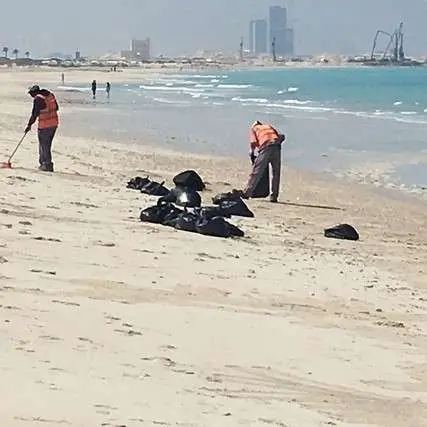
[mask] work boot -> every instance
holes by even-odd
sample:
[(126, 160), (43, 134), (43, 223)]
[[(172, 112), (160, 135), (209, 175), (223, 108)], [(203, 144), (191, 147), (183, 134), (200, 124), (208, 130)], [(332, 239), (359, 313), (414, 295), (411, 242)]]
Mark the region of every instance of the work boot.
[(270, 198), (270, 202), (273, 203), (277, 203), (278, 201), (278, 197), (276, 196), (271, 195)]
[(41, 166), (40, 164), (39, 170), (42, 171), (48, 172), (52, 172), (54, 171), (53, 167), (53, 163), (48, 164), (44, 163)]

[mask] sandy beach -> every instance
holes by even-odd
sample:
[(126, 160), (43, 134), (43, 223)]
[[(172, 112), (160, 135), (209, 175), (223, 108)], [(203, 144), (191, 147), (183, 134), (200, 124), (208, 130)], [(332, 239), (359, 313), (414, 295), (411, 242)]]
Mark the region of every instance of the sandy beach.
[[(72, 138), (58, 130), (53, 149), (55, 174), (37, 171), (37, 134), (33, 129), (12, 161), (13, 169), (0, 169), (0, 373), (3, 393), (0, 408), (0, 424), (6, 427), (39, 426), (255, 426), (424, 427), (427, 419), (427, 203), (415, 197), (299, 172), (285, 165), (280, 202), (276, 206), (263, 199), (247, 201), (256, 218), (231, 220), (246, 232), (240, 239), (213, 238), (138, 221), (140, 210), (155, 203), (156, 199), (125, 187), (131, 177), (149, 175), (171, 187), (173, 175), (187, 168), (196, 169), (208, 185), (202, 199), (208, 205), (215, 194), (243, 186), (249, 171), (246, 161), (157, 150), (141, 141), (123, 144), (100, 139)], [(22, 135), (32, 106), (25, 89), (36, 82), (54, 89), (60, 80), (60, 71), (0, 71), (1, 126), (0, 153), (4, 162)], [(141, 71), (110, 73), (67, 71), (67, 82), (113, 81), (142, 79)], [(324, 238), (323, 229), (345, 222), (359, 230), (361, 241), (351, 242)], [(62, 121), (77, 107), (63, 101), (69, 95), (58, 92)]]

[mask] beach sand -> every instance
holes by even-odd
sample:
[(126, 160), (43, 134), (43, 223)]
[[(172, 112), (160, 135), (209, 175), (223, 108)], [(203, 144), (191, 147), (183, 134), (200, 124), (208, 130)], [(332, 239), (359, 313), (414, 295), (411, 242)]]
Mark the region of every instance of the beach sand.
[[(139, 222), (139, 211), (157, 200), (125, 187), (130, 177), (148, 175), (171, 186), (171, 178), (182, 169), (195, 168), (209, 185), (202, 197), (207, 204), (216, 193), (243, 186), (249, 172), (247, 162), (151, 149), (141, 141), (132, 145), (68, 137), (59, 131), (54, 143), (55, 174), (38, 172), (36, 134), (33, 130), (12, 161), (14, 169), (0, 169), (0, 375), (2, 382), (1, 425), (6, 427), (37, 425), (44, 426), (284, 426), (291, 427), (334, 426), (425, 427), (427, 416), (427, 226), (425, 202), (395, 193), (299, 172), (285, 166), (280, 204), (274, 205), (265, 200), (247, 201), (256, 218), (231, 220), (247, 233), (242, 239), (219, 239)], [(1, 126), (0, 152), (5, 161), (24, 130), (32, 104), (25, 90), (31, 83), (58, 84), (59, 71), (4, 71), (0, 72)], [(344, 222), (354, 225), (362, 238), (357, 243), (324, 238), (324, 228)], [(104, 78), (91, 72), (66, 72), (70, 81), (79, 82)], [(142, 74), (123, 72), (120, 79), (140, 78)], [(74, 106), (62, 104), (64, 121)]]

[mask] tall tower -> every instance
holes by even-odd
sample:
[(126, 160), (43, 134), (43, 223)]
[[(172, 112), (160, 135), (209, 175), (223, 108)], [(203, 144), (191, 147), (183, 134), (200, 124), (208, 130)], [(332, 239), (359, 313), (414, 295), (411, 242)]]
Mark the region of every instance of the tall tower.
[(270, 43), (273, 43), (273, 39), (275, 39), (275, 44), (276, 54), (284, 56), (287, 52), (286, 51), (286, 47), (287, 13), (287, 8), (280, 6), (271, 6), (269, 9), (269, 16), (270, 38)]
[(251, 53), (254, 53), (255, 46), (254, 39), (254, 22), (256, 21), (251, 20), (249, 24), (249, 49)]
[(256, 54), (264, 54), (268, 52), (267, 45), (267, 21), (263, 19), (257, 19), (250, 22), (250, 47), (251, 53)]

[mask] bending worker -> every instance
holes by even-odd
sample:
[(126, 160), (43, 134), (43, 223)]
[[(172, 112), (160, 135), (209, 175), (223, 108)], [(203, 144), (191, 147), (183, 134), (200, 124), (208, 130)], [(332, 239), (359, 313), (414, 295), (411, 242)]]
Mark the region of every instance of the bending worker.
[[(272, 169), (272, 189), (270, 197), (270, 202), (277, 202), (279, 193), (281, 168), (281, 143), (285, 140), (285, 136), (281, 134), (272, 126), (268, 124), (263, 124), (259, 121), (255, 121), (251, 127), (250, 132), (250, 156), (253, 164), (253, 168), (247, 184), (246, 188), (243, 192), (243, 197), (250, 198), (253, 192), (260, 181), (266, 169), (271, 163)], [(255, 157), (255, 150), (258, 150), (258, 155)]]
[(33, 99), (33, 106), (32, 113), (25, 131), (25, 133), (29, 132), (34, 122), (38, 119), (39, 160), (40, 165), (39, 170), (44, 171), (53, 172), (53, 167), (51, 150), (52, 144), (59, 122), (58, 112), (59, 106), (53, 93), (45, 89), (40, 89), (39, 85), (35, 85), (30, 88), (28, 92)]

